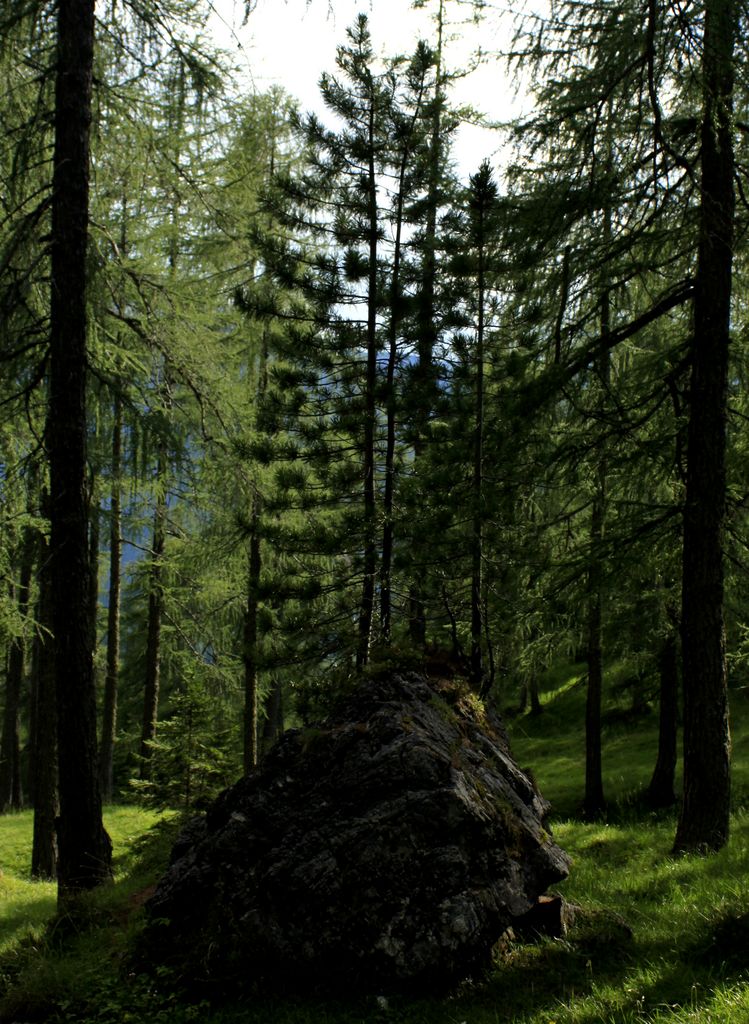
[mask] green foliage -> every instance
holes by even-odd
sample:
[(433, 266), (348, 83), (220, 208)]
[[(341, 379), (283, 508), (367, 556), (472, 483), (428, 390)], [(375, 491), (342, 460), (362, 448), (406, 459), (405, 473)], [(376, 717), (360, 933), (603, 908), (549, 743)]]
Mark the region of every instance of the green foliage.
[(225, 722), (222, 729), (215, 712), (215, 698), (200, 680), (191, 679), (171, 697), (169, 710), (159, 725), (156, 739), (151, 742), (150, 777), (146, 780), (134, 778), (130, 781), (131, 788), (147, 806), (162, 809), (173, 808), (187, 813), (205, 808), (216, 795), (234, 781), (239, 771), (236, 750), (236, 729), (232, 721)]

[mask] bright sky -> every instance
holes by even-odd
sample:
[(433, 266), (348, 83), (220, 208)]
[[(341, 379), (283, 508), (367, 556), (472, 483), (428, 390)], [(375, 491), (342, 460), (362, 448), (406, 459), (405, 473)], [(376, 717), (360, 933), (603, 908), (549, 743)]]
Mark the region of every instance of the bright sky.
[[(257, 0), (246, 25), (242, 26), (244, 6), (241, 0), (213, 0), (215, 11), (212, 28), (218, 43), (233, 51), (239, 64), (245, 68), (254, 88), (260, 91), (278, 83), (299, 100), (304, 109), (325, 112), (319, 97), (318, 82), (322, 71), (335, 71), (336, 47), (345, 41), (346, 30), (360, 13), (368, 14), (375, 51), (385, 54), (410, 53), (419, 37), (435, 41), (429, 11), (414, 11), (408, 0)], [(458, 103), (471, 105), (492, 120), (506, 120), (517, 107), (514, 103), (514, 87), (505, 75), (501, 60), (491, 59), (454, 87), (453, 98)], [(453, 28), (454, 37), (444, 44), (447, 68), (465, 66), (479, 47), (486, 52), (496, 52), (506, 47), (512, 19), (488, 14), (479, 27), (469, 24)], [(455, 155), (461, 172), (466, 175), (476, 169), (483, 158), (502, 162), (497, 150), (501, 143), (497, 133), (466, 124), (456, 140)], [(447, 3), (448, 18), (456, 5)]]

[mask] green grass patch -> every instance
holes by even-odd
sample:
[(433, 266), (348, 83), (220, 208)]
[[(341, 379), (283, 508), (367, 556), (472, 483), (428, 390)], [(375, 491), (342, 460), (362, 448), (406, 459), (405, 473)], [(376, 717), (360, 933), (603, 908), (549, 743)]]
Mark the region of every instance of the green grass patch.
[[(540, 682), (541, 714), (526, 713), (510, 722), (513, 752), (519, 764), (531, 771), (546, 799), (551, 801), (553, 818), (571, 818), (578, 814), (584, 794), (586, 671), (583, 663), (555, 665), (542, 676)], [(604, 686), (602, 745), (604, 792), (613, 816), (621, 816), (647, 786), (655, 764), (658, 740), (658, 717), (656, 709), (646, 704), (633, 709), (631, 695), (621, 684), (632, 674), (630, 668), (625, 662), (619, 662), (607, 669)], [(742, 700), (741, 714), (734, 716), (739, 726), (738, 735), (734, 737), (734, 747), (749, 742), (749, 700)]]
[[(56, 884), (30, 879), (33, 826), (33, 811), (25, 811), (0, 816), (0, 954), (27, 940), (38, 941), (47, 923), (56, 912)], [(113, 865), (115, 877), (123, 877), (131, 866), (139, 838), (162, 816), (153, 811), (142, 807), (113, 806), (105, 810), (105, 824), (113, 843)]]
[(29, 935), (38, 940), (48, 920), (54, 915), (56, 904), (56, 887), (53, 883), (33, 882), (4, 874), (0, 879), (0, 954), (16, 945), (23, 938)]
[[(16, 815), (0, 820), (0, 846), (3, 858), (0, 897), (0, 982), (6, 983), (5, 1019), (48, 1020), (53, 1024), (344, 1024), (702, 1024), (746, 1024), (749, 1020), (749, 883), (745, 875), (749, 848), (748, 769), (749, 701), (740, 693), (732, 702), (736, 799), (729, 846), (714, 857), (672, 857), (675, 813), (651, 814), (636, 799), (649, 780), (657, 749), (657, 714), (607, 715), (603, 746), (604, 786), (612, 810), (608, 822), (584, 823), (575, 816), (582, 799), (584, 686), (579, 666), (557, 666), (542, 684), (543, 714), (523, 716), (512, 723), (513, 743), (518, 762), (531, 768), (544, 795), (554, 803), (554, 837), (572, 856), (571, 874), (560, 890), (586, 912), (564, 939), (506, 946), (487, 977), (470, 982), (448, 998), (418, 999), (368, 997), (346, 1002), (297, 997), (255, 998), (238, 1007), (187, 1003), (171, 992), (163, 977), (138, 976), (129, 954), (142, 919), (139, 908), (148, 885), (163, 871), (175, 827), (169, 820), (138, 839), (158, 816), (142, 809), (116, 808), (107, 813), (107, 824), (115, 844), (117, 880), (88, 897), (88, 918), (75, 935), (64, 929), (44, 934), (43, 926), (54, 910), (54, 887), (26, 881), (30, 816)], [(627, 697), (610, 686), (607, 710), (626, 708)]]
[[(83, 896), (75, 924), (56, 917), (56, 885), (28, 880), (27, 862), (23, 877), (2, 876), (11, 883), (11, 899), (0, 903), (0, 1001), (0, 1020), (27, 1020), (76, 1021), (85, 1019), (91, 1005), (92, 1020), (149, 1021), (153, 998), (150, 988), (145, 990), (146, 1002), (132, 994), (144, 988), (136, 978), (127, 980), (126, 964), (141, 905), (154, 881), (163, 873), (178, 825), (177, 817), (140, 807), (118, 806), (105, 809), (104, 821), (113, 843), (114, 882)], [(21, 813), (0, 818), (0, 849), (6, 835), (11, 839), (7, 849), (20, 848), (24, 834), (31, 843), (32, 813)], [(143, 1014), (131, 1017), (126, 1005), (131, 1001), (142, 1004)], [(161, 1005), (154, 1009), (153, 1020), (158, 1022)]]

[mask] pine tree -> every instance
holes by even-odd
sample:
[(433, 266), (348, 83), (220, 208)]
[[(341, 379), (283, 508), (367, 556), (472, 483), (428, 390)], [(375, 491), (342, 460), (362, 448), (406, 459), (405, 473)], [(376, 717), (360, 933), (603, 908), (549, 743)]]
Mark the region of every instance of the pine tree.
[[(556, 311), (533, 290), (525, 296), (527, 308), (534, 309), (545, 367), (536, 377), (534, 407), (557, 408), (567, 426), (559, 450), (576, 478), (583, 451), (590, 453), (592, 526), (588, 546), (588, 758), (585, 805), (589, 814), (600, 814), (603, 804), (600, 756), (600, 700), (603, 637), (607, 631), (601, 603), (607, 578), (626, 576), (636, 571), (631, 549), (635, 539), (667, 524), (669, 516), (653, 502), (640, 502), (643, 516), (634, 522), (630, 497), (632, 473), (644, 482), (657, 470), (649, 431), (657, 424), (662, 431), (660, 444), (673, 456), (680, 423), (662, 413), (670, 407), (669, 389), (680, 389), (683, 363), (680, 347), (686, 328), (685, 305), (692, 297), (693, 137), (688, 129), (692, 90), (681, 59), (688, 45), (677, 22), (650, 4), (644, 20), (637, 5), (591, 3), (557, 4), (523, 56), (541, 64), (545, 78), (538, 115), (521, 127), (523, 144), (532, 147), (534, 181), (528, 177), (528, 212), (537, 222), (522, 221), (535, 263), (535, 282), (559, 299)], [(678, 493), (677, 458), (669, 467), (672, 500)], [(575, 423), (579, 414), (593, 416), (587, 435)], [(599, 396), (597, 407), (588, 401), (592, 383)], [(628, 338), (639, 340), (638, 354), (628, 351)], [(651, 324), (661, 325), (660, 338), (653, 336)], [(661, 107), (666, 94), (670, 97), (666, 114)], [(661, 642), (653, 632), (654, 655)], [(586, 332), (595, 339), (592, 344), (582, 340)], [(677, 312), (671, 324), (664, 317)]]
[[(34, 815), (31, 867), (31, 876), (50, 880), (57, 876), (58, 843), (55, 822), (59, 812), (57, 773), (57, 720), (55, 690), (55, 669), (49, 548), (46, 537), (39, 537), (38, 601), (36, 615), (38, 626), (32, 649), (32, 681), (34, 696), (34, 711), (31, 724), (32, 744), (32, 767)], [(42, 494), (42, 513), (46, 512), (47, 498)]]
[(121, 510), (122, 464), (122, 400), (115, 397), (114, 422), (112, 427), (111, 488), (109, 511), (110, 522), (109, 539), (109, 575), (107, 621), (106, 671), (102, 711), (101, 740), (99, 747), (99, 781), (103, 803), (111, 802), (113, 794), (113, 756), (116, 739), (120, 646), (122, 521)]
[[(11, 638), (7, 658), (2, 736), (0, 742), (0, 814), (10, 810), (21, 810), (23, 803), (21, 754), (20, 709), (26, 651), (25, 637), (22, 633)], [(25, 625), (29, 617), (30, 594), (35, 554), (35, 530), (28, 525), (23, 531), (17, 563), (17, 584), (10, 586), (11, 598), (16, 601), (19, 621)]]
[[(326, 103), (344, 126), (339, 132), (328, 131), (313, 117), (301, 123), (312, 170), (298, 179), (282, 178), (272, 212), (288, 230), (308, 233), (293, 249), (276, 239), (264, 258), (279, 286), (296, 288), (307, 304), (305, 313), (292, 308), (288, 319), (305, 326), (288, 326), (288, 340), (278, 355), (295, 365), (286, 371), (277, 364), (272, 374), (278, 384), (285, 377), (289, 428), (301, 438), (294, 451), (313, 471), (317, 484), (329, 506), (317, 519), (318, 537), (339, 578), (336, 614), (342, 623), (349, 617), (344, 589), (359, 586), (354, 659), (358, 669), (367, 664), (374, 639), (391, 637), (393, 614), (393, 567), (397, 549), (394, 507), (396, 493), (399, 373), (404, 356), (410, 298), (407, 288), (413, 277), (404, 242), (412, 207), (424, 188), (426, 143), (431, 119), (426, 101), (433, 72), (433, 55), (422, 45), (410, 61), (390, 61), (376, 72), (366, 19), (361, 17), (349, 34), (349, 45), (339, 48), (340, 80), (323, 76), (322, 89)], [(341, 653), (351, 650), (352, 640), (339, 636)], [(291, 486), (291, 470), (278, 475)], [(358, 498), (351, 488), (358, 474)], [(335, 505), (342, 510), (338, 519), (331, 513)], [(336, 537), (345, 539), (347, 551)]]
[(728, 841), (730, 805), (730, 746), (723, 610), (723, 539), (726, 509), (726, 438), (728, 351), (730, 330), (734, 223), (734, 151), (732, 118), (734, 79), (734, 52), (738, 29), (738, 12), (731, 0), (706, 0), (702, 46), (703, 106), (701, 124), (700, 209), (694, 309), (694, 333), (690, 348), (691, 366), (682, 581), (682, 640), (684, 704), (684, 799), (674, 844), (675, 851), (718, 850)]
[(47, 438), (50, 466), (51, 577), (55, 647), (60, 801), (58, 878), (60, 903), (64, 904), (78, 891), (100, 884), (111, 874), (111, 843), (102, 823), (101, 800), (97, 784), (96, 719), (92, 650), (90, 644), (90, 616), (86, 434), (87, 323), (86, 310), (89, 160), (94, 32), (94, 13), (92, 0), (63, 0), (58, 4), (54, 172), (52, 186), (50, 349), (50, 389)]

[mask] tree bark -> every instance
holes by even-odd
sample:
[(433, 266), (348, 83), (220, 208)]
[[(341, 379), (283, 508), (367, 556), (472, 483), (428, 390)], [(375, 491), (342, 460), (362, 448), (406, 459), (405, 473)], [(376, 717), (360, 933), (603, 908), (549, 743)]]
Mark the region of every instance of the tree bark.
[[(0, 814), (10, 810), (20, 810), (23, 804), (23, 794), (21, 764), (20, 723), (20, 708), (25, 660), (25, 644), (23, 636), (16, 636), (10, 641), (6, 678), (6, 695), (0, 756)], [(21, 621), (25, 621), (28, 614), (30, 587), (34, 556), (34, 533), (28, 526), (24, 532), (20, 555), (20, 574), (15, 596)]]
[(677, 637), (673, 634), (666, 637), (659, 654), (660, 695), (659, 702), (659, 735), (657, 761), (646, 794), (646, 801), (653, 809), (669, 807), (676, 803), (675, 784), (675, 774), (677, 758), (678, 688), (678, 650)]
[(368, 134), (368, 194), (369, 262), (367, 309), (367, 354), (364, 402), (362, 481), (363, 487), (363, 569), (362, 592), (359, 614), (356, 665), (359, 670), (367, 664), (371, 643), (375, 601), (375, 582), (377, 563), (375, 461), (377, 355), (377, 236), (378, 229), (377, 190), (374, 149), (376, 116), (374, 87), (372, 86), (369, 111)]
[(258, 613), (261, 564), (261, 551), (259, 531), (260, 499), (257, 493), (253, 501), (248, 559), (247, 598), (244, 619), (243, 641), (244, 685), (243, 761), (245, 774), (249, 773), (258, 763), (258, 716), (259, 708), (257, 651), (258, 637)]
[(543, 712), (543, 707), (540, 701), (538, 679), (538, 674), (534, 671), (531, 675), (528, 685), (529, 689), (531, 708), (531, 715), (536, 716)]
[(486, 216), (490, 199), (489, 193), (481, 191), (481, 171), (471, 181), (475, 198), (476, 236), (478, 261), (477, 280), (477, 293), (478, 315), (476, 341), (476, 351), (472, 480), (472, 500), (473, 504), (471, 554), (471, 642), (470, 669), (471, 683), (477, 692), (483, 692), (483, 660), (482, 645), (483, 627), (482, 604), (483, 530), (484, 390), (484, 353)]
[(90, 617), (89, 627), (90, 633), (90, 643), (94, 668), (94, 679), (96, 676), (96, 654), (98, 643), (98, 609), (99, 587), (99, 565), (100, 521), (101, 511), (96, 494), (95, 484), (92, 480), (90, 493), (91, 493), (89, 537), (90, 593), (89, 603)]
[(51, 243), (50, 376), (47, 435), (50, 465), (52, 598), (55, 644), (60, 807), (57, 829), (59, 847), (58, 898), (62, 907), (79, 891), (95, 886), (111, 876), (111, 843), (103, 825), (97, 770), (95, 690), (90, 634), (90, 572), (88, 538), (86, 375), (87, 359), (86, 269), (89, 179), (89, 143), (94, 36), (94, 0), (59, 0), (57, 8), (57, 62), (55, 86), (54, 150)]
[[(245, 774), (249, 773), (259, 760), (259, 696), (258, 633), (262, 563), (261, 528), (262, 498), (257, 474), (251, 483), (253, 491), (250, 516), (249, 544), (247, 558), (246, 602), (243, 625), (244, 695), (243, 714), (243, 766)], [(257, 365), (257, 381), (254, 397), (254, 406), (257, 414), (263, 408), (267, 393), (269, 358), (268, 331), (264, 326)], [(272, 151), (269, 170), (270, 177), (273, 173), (275, 155)]]
[(55, 691), (55, 661), (52, 631), (52, 599), (48, 545), (41, 537), (38, 578), (39, 591), (37, 616), (38, 630), (34, 640), (32, 655), (32, 676), (34, 681), (35, 699), (34, 741), (32, 751), (32, 766), (34, 801), (34, 815), (31, 872), (33, 878), (54, 879), (57, 873), (57, 842), (55, 824), (59, 811), (57, 776), (57, 721)]
[[(437, 390), (435, 379), (434, 352), (438, 336), (436, 311), (437, 249), (437, 223), (440, 200), (440, 181), (443, 170), (442, 110), (444, 101), (443, 62), (444, 0), (439, 0), (437, 15), (437, 29), (435, 82), (428, 164), (428, 179), (423, 249), (424, 253), (420, 286), (417, 295), (417, 364), (415, 372), (416, 396), (414, 454), (414, 471), (423, 455), (425, 440), (431, 411), (434, 407)], [(408, 616), (409, 639), (416, 646), (423, 649), (426, 645), (427, 631), (425, 593), (427, 582), (427, 571), (425, 567), (428, 546), (417, 529), (411, 536), (412, 554), (412, 579), (409, 587)]]
[[(602, 622), (603, 595), (602, 548), (606, 513), (607, 463), (604, 442), (598, 452), (595, 476), (590, 539), (590, 562), (588, 572), (588, 623), (587, 650), (588, 682), (586, 700), (586, 755), (584, 813), (587, 818), (593, 820), (603, 816), (606, 806), (603, 785), (602, 768), (601, 714), (603, 683)], [(603, 267), (600, 291), (600, 331), (604, 344), (595, 365), (599, 381), (601, 407), (605, 401), (610, 381), (611, 357), (605, 343), (611, 334), (611, 290), (606, 271)], [(612, 238), (612, 211), (607, 203), (602, 210), (602, 231), (604, 251), (609, 249)], [(606, 167), (610, 173), (612, 165), (612, 110), (609, 104), (606, 123), (607, 137)]]
[(266, 701), (265, 708), (265, 716), (262, 732), (263, 751), (267, 752), (279, 736), (284, 732), (283, 689), (279, 677), (273, 677), (270, 693)]
[(730, 746), (723, 610), (723, 537), (726, 502), (726, 446), (727, 392), (734, 225), (734, 156), (732, 132), (733, 59), (738, 17), (734, 0), (706, 0), (702, 61), (704, 94), (701, 134), (701, 198), (697, 268), (694, 303), (694, 332), (691, 347), (690, 413), (687, 444), (687, 470), (682, 563), (682, 643), (684, 710), (684, 796), (674, 844), (675, 852), (719, 850), (728, 841), (730, 804)]
[(140, 779), (147, 782), (151, 776), (152, 745), (157, 729), (160, 687), (161, 647), (161, 630), (163, 614), (163, 557), (164, 553), (167, 504), (164, 489), (164, 479), (166, 472), (166, 454), (162, 444), (158, 457), (157, 480), (158, 493), (154, 513), (151, 558), (151, 563), (148, 576), (149, 582), (147, 630), (143, 712), (140, 749)]
[[(605, 451), (599, 453), (595, 473), (595, 488), (591, 518), (590, 549), (590, 563), (588, 573), (588, 587), (587, 660), (588, 674), (585, 723), (586, 743), (584, 814), (588, 819), (595, 820), (603, 815), (606, 807), (602, 775), (601, 713), (603, 684), (602, 611), (603, 602), (601, 545), (603, 541), (606, 499), (607, 469)], [(604, 285), (601, 296), (601, 336), (606, 339), (611, 329), (611, 305), (609, 287)], [(608, 387), (610, 375), (610, 353), (605, 349), (597, 364), (601, 387), (605, 391)], [(604, 239), (609, 243), (611, 236), (611, 211), (607, 208), (604, 212)]]
[(112, 438), (112, 460), (111, 467), (112, 479), (110, 503), (109, 573), (107, 624), (107, 648), (99, 765), (99, 779), (103, 802), (111, 802), (113, 794), (113, 758), (116, 734), (118, 697), (120, 642), (120, 616), (121, 578), (120, 574), (121, 552), (121, 485), (122, 441), (122, 405), (119, 398), (115, 398)]
[(605, 476), (598, 475), (598, 492), (594, 499), (591, 526), (591, 564), (588, 574), (587, 673), (586, 713), (585, 718), (585, 791), (583, 810), (586, 818), (594, 820), (602, 816), (606, 808), (602, 776), (601, 716), (603, 674), (602, 651), (602, 617), (601, 572), (598, 549), (603, 535), (603, 507)]
[(394, 512), (396, 424), (395, 374), (397, 358), (397, 343), (400, 320), (400, 285), (401, 243), (403, 220), (403, 210), (407, 161), (410, 150), (405, 143), (400, 165), (397, 200), (396, 227), (390, 295), (389, 349), (386, 376), (386, 434), (385, 481), (383, 515), (384, 519), (381, 568), (380, 609), (381, 635), (384, 643), (389, 645), (391, 637), (392, 593), (392, 565), (394, 541)]

